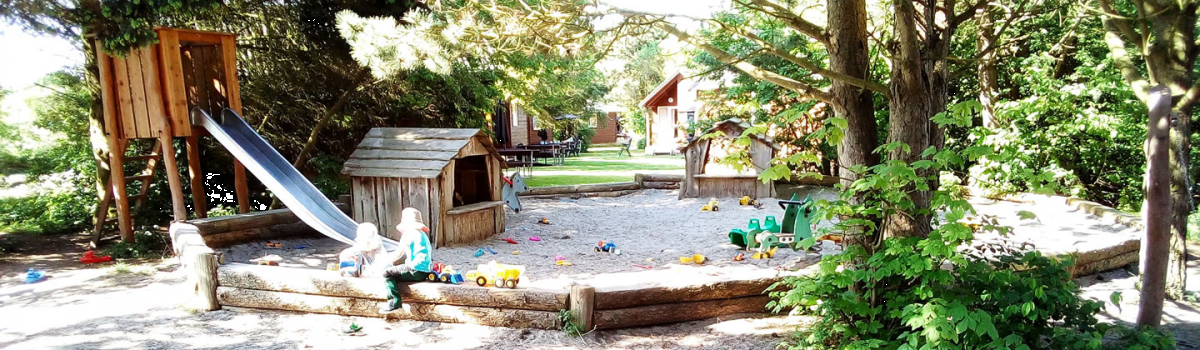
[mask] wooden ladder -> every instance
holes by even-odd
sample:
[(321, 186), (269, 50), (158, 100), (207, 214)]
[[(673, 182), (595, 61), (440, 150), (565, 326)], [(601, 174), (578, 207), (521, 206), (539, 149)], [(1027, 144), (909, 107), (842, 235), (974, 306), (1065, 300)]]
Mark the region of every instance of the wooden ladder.
[[(127, 155), (123, 158), (125, 162), (144, 161), (145, 165), (144, 169), (136, 174), (124, 176), (127, 185), (134, 181), (139, 181), (139, 192), (129, 195), (127, 199), (134, 200), (134, 204), (129, 211), (133, 212), (146, 203), (149, 190), (157, 170), (162, 163), (162, 144), (161, 139), (156, 139), (149, 154)], [(120, 217), (109, 213), (116, 207), (115, 190), (110, 179), (105, 179), (104, 190), (99, 204), (94, 215), (95, 227), (90, 240), (93, 246), (98, 242), (105, 226), (109, 224), (116, 224)], [(121, 152), (127, 152), (128, 144), (127, 145)], [(124, 171), (124, 169), (114, 169), (111, 171)]]

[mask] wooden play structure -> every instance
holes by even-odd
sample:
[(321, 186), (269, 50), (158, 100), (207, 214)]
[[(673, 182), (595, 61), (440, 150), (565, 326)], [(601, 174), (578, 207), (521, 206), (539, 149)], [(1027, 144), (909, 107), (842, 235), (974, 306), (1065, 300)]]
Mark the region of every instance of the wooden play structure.
[(352, 216), (357, 222), (373, 222), (380, 226), (381, 233), (390, 238), (398, 238), (399, 233), (394, 226), (400, 222), (400, 212), (408, 206), (422, 211), (424, 221), (430, 229), (430, 240), (435, 247), (475, 241), (503, 232), (505, 223), (504, 203), (501, 199), (503, 159), (496, 151), (489, 136), (477, 129), (389, 128), (376, 128), (371, 130), (346, 162), (343, 174), (351, 176)]
[(712, 128), (699, 135), (707, 135), (718, 131), (724, 133), (719, 137), (705, 138), (698, 136), (681, 149), (685, 154), (685, 175), (680, 185), (679, 198), (738, 198), (744, 196), (755, 198), (768, 198), (776, 196), (773, 184), (760, 182), (757, 175), (770, 166), (770, 162), (779, 149), (765, 134), (748, 134), (751, 143), (748, 149), (749, 163), (744, 171), (739, 172), (726, 165), (714, 161), (731, 154), (735, 147), (734, 140), (743, 134), (752, 125), (736, 118), (715, 123)]
[[(159, 43), (149, 47), (133, 50), (121, 57), (98, 50), (97, 56), (104, 118), (104, 131), (111, 154), (105, 166), (112, 170), (109, 183), (105, 185), (95, 217), (96, 224), (93, 242), (97, 240), (106, 223), (117, 222), (123, 239), (130, 240), (133, 236), (130, 200), (136, 208), (144, 203), (151, 183), (159, 166), (166, 172), (171, 194), (174, 219), (179, 221), (188, 219), (181, 176), (176, 165), (174, 138), (185, 138), (189, 177), (195, 215), (199, 218), (206, 217), (204, 181), (199, 158), (199, 137), (205, 134), (203, 129), (193, 128), (188, 112), (195, 107), (215, 112), (225, 107), (241, 113), (241, 104), (236, 67), (235, 38), (233, 34), (165, 28), (158, 28)], [(235, 189), (240, 212), (249, 212), (249, 196), (244, 167), (235, 163)], [(124, 170), (135, 168), (141, 170), (131, 175)], [(116, 216), (110, 218), (110, 209), (115, 209)], [(146, 147), (148, 140), (153, 140), (153, 146)]]

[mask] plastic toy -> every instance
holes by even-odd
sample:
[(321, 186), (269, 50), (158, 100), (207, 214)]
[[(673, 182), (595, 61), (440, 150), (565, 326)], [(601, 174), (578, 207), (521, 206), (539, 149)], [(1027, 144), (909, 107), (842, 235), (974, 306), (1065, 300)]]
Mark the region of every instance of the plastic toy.
[(484, 248), (490, 253), (494, 255), (498, 254), (498, 252), (494, 250), (491, 246), (488, 246)]
[(485, 253), (484, 249), (479, 249), (474, 253), (474, 257), (481, 257)]
[(595, 252), (602, 252), (611, 253), (615, 254), (620, 255), (620, 250), (616, 247), (615, 243), (602, 241), (599, 241), (597, 245), (593, 248)]
[(688, 257), (684, 256), (686, 257), (679, 257), (679, 260), (681, 264), (690, 264), (693, 262), (692, 257)]
[(644, 269), (649, 270), (653, 269), (653, 267), (644, 265), (640, 265), (634, 264), (636, 265), (632, 265), (632, 266)]
[(550, 223), (548, 219), (544, 217), (537, 221), (537, 223), (542, 224), (549, 225)]
[(274, 261), (266, 260), (261, 260), (257, 262), (258, 265), (269, 266), (279, 266), (278, 262)]
[(519, 244), (517, 241), (512, 238), (503, 238), (502, 240), (508, 243), (513, 244)]
[(530, 236), (528, 239), (531, 241), (536, 241), (534, 242), (541, 241), (541, 238), (538, 236)]
[(744, 254), (739, 252), (733, 259), (733, 261), (742, 261), (745, 259)]
[(769, 249), (764, 249), (761, 251), (753, 253), (751, 257), (753, 259), (766, 259), (773, 258), (778, 248), (779, 247), (773, 247)]
[(467, 279), (473, 280), (480, 286), (485, 286), (490, 284), (496, 287), (511, 288), (515, 289), (520, 279), (524, 266), (501, 264), (493, 260), (487, 264), (478, 265), (476, 270), (469, 271), (466, 275)]
[(87, 251), (80, 259), (81, 262), (85, 264), (90, 264), (95, 263), (106, 262), (111, 261), (111, 256), (104, 256), (96, 257), (93, 251)]
[(280, 243), (273, 243), (269, 242), (264, 244), (266, 248), (275, 249), (280, 249), (282, 248), (282, 244)]
[(717, 200), (713, 199), (711, 199), (708, 203), (701, 208), (701, 211), (706, 212), (712, 211), (714, 212), (719, 210), (719, 204)]
[(328, 263), (326, 266), (326, 270), (329, 271), (338, 271), (339, 269), (338, 264), (336, 263)]
[(46, 278), (44, 271), (42, 270), (31, 268), (27, 270), (27, 274), (25, 278), (24, 283), (29, 284), (40, 282)]
[(747, 230), (738, 229), (734, 229), (730, 231), (729, 235), (731, 243), (743, 248), (746, 248), (754, 243), (753, 240), (747, 240), (747, 237), (752, 237), (763, 230), (762, 229), (758, 219), (750, 219)]
[(769, 248), (776, 247), (791, 247), (795, 252), (800, 249), (799, 241), (812, 237), (811, 210), (812, 196), (807, 197), (803, 200), (797, 200), (798, 196), (794, 194), (790, 200), (782, 200), (777, 203), (785, 210), (785, 215), (781, 226), (776, 220), (774, 216), (766, 216), (764, 224), (760, 225), (757, 219), (750, 219), (748, 230), (734, 229), (729, 232), (730, 243), (749, 250), (755, 250), (761, 247)]
[(456, 271), (452, 266), (441, 263), (434, 263), (432, 266), (432, 272), (426, 277), (430, 281), (438, 281), (451, 284), (462, 284), (465, 280), (464, 276)]
[(519, 255), (522, 253), (519, 251), (514, 251), (513, 250), (512, 255)]
[(739, 204), (743, 206), (748, 206), (746, 205), (754, 206), (757, 208), (761, 207), (761, 203), (755, 199), (753, 199), (748, 196), (743, 197), (739, 199)]
[(679, 257), (680, 264), (690, 264), (694, 263), (700, 265), (704, 263), (707, 259), (704, 255), (700, 254), (693, 254), (695, 255), (688, 257), (689, 256)]
[(764, 221), (763, 228), (766, 232), (780, 233), (782, 228), (776, 221), (775, 216), (766, 216)]

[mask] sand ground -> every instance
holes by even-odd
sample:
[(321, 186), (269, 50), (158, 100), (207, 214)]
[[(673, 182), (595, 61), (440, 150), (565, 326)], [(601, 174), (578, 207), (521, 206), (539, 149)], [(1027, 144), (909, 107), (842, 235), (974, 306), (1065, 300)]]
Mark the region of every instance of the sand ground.
[[(182, 306), (184, 276), (172, 259), (84, 265), (78, 263), (87, 236), (6, 236), (9, 245), (26, 248), (0, 257), (0, 349), (196, 349), (219, 348), (254, 349), (771, 349), (809, 319), (798, 317), (749, 315), (655, 327), (597, 332), (582, 338), (572, 338), (559, 331), (527, 330), (427, 322), (399, 321), (241, 309), (196, 314)], [(611, 269), (630, 273), (688, 273), (732, 269), (774, 270), (773, 264), (787, 262), (783, 253), (773, 261), (736, 264), (716, 262), (708, 266), (679, 266), (677, 261), (656, 265), (653, 271), (636, 271), (626, 266), (651, 256), (674, 260), (679, 253), (661, 251), (660, 245), (710, 252), (715, 260), (730, 249), (712, 237), (752, 216), (764, 216), (771, 211), (739, 211), (732, 208), (715, 214), (730, 222), (706, 222), (694, 203), (680, 202), (671, 208), (671, 193), (645, 193), (643, 206), (622, 210), (622, 205), (595, 199), (580, 201), (528, 201), (531, 210), (510, 218), (510, 227), (532, 227), (528, 220), (542, 216), (601, 211), (589, 207), (608, 207), (610, 221), (588, 222), (549, 217), (554, 224), (539, 229), (569, 231), (573, 238), (554, 246), (547, 242), (544, 253), (517, 256), (527, 258), (532, 280), (551, 284), (556, 278), (575, 277)], [(1052, 202), (1017, 203), (980, 200), (976, 204), (978, 209), (1015, 228), (1015, 237), (1057, 236), (1059, 244), (1084, 244), (1115, 235), (1131, 234), (1125, 229)], [(1105, 301), (1114, 290), (1126, 296), (1120, 307), (1109, 307), (1103, 317), (1132, 323), (1137, 313), (1136, 277), (1123, 269), (1077, 279), (1086, 296)], [(655, 246), (640, 247), (638, 241), (616, 242), (629, 252), (620, 256), (600, 255), (590, 251), (593, 239), (614, 236), (613, 230), (587, 229), (583, 227), (642, 227), (641, 233), (682, 226), (689, 243), (652, 241)], [(1176, 334), (1181, 349), (1200, 349), (1200, 309), (1193, 303), (1167, 302), (1165, 324)], [(574, 269), (542, 266), (546, 254), (577, 249)], [(473, 256), (451, 253), (474, 250), (465, 246), (434, 253), (459, 264), (476, 263)], [(50, 279), (36, 284), (22, 284), (23, 272), (29, 267), (47, 269)], [(354, 321), (365, 328), (360, 336), (341, 335), (336, 329)], [(295, 263), (309, 265), (302, 258), (329, 259), (313, 251), (309, 255), (295, 254)], [(1193, 291), (1200, 279), (1195, 260), (1190, 270)], [(1039, 218), (1022, 220), (1015, 211), (1032, 210)], [(666, 226), (666, 222), (684, 221), (696, 216), (701, 223)], [(512, 248), (538, 252), (530, 242), (522, 242)], [(679, 213), (677, 217), (658, 220), (654, 213)], [(556, 231), (533, 231), (546, 239)], [(489, 242), (496, 250), (508, 244)]]

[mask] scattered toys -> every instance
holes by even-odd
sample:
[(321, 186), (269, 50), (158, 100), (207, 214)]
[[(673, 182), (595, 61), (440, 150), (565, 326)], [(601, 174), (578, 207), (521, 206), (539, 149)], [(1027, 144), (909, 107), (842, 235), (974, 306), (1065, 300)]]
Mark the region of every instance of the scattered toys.
[(550, 225), (550, 223), (548, 219), (544, 217), (537, 221), (537, 223), (546, 225)]
[(749, 196), (745, 196), (739, 199), (739, 204), (742, 206), (754, 206), (757, 208), (761, 208), (761, 204), (758, 200), (750, 198)]
[(326, 270), (329, 271), (338, 271), (339, 269), (339, 267), (337, 263), (328, 263), (326, 266)]
[(46, 278), (45, 272), (43, 270), (30, 268), (27, 271), (27, 273), (23, 283), (29, 284), (36, 283), (45, 280)]
[(519, 244), (519, 242), (518, 242), (512, 238), (505, 237), (507, 238), (503, 238), (502, 240), (510, 244)]
[(481, 257), (485, 252), (483, 248), (479, 249), (474, 253), (474, 257)]
[(710, 199), (710, 201), (700, 209), (703, 212), (708, 212), (710, 211), (714, 212), (719, 210), (719, 204), (717, 200), (715, 199)]
[(432, 272), (427, 277), (428, 281), (440, 282), (452, 284), (462, 284), (465, 280), (464, 276), (456, 271), (452, 266), (441, 263), (434, 263), (432, 266)]
[(88, 264), (98, 263), (103, 262), (107, 262), (112, 260), (111, 256), (98, 256), (100, 257), (95, 256), (94, 251), (87, 251), (80, 259), (81, 263)]
[(498, 254), (498, 252), (494, 250), (491, 246), (489, 246), (485, 247), (486, 251), (494, 255)]
[(653, 269), (653, 267), (644, 265), (640, 265), (634, 264), (636, 265), (631, 265), (638, 268), (646, 269), (644, 270), (649, 270)]
[(278, 262), (273, 260), (260, 260), (256, 263), (259, 265), (266, 266), (279, 266)]
[(612, 253), (618, 255), (622, 254), (615, 244), (611, 242), (599, 241), (598, 244), (594, 248), (594, 252), (601, 252)]
[(690, 256), (679, 257), (680, 263), (683, 264), (690, 264), (695, 263), (693, 264), (701, 265), (705, 263), (707, 259), (704, 255), (700, 254), (695, 254), (689, 257)]
[(790, 247), (797, 252), (800, 248), (799, 242), (812, 236), (811, 211), (810, 205), (812, 202), (811, 195), (803, 200), (797, 200), (798, 196), (794, 194), (791, 199), (779, 201), (779, 205), (785, 210), (785, 215), (781, 226), (776, 220), (774, 216), (765, 216), (765, 224), (759, 224), (758, 219), (750, 219), (748, 230), (734, 229), (729, 232), (730, 243), (750, 251), (779, 247)]
[(768, 259), (773, 258), (778, 248), (779, 247), (773, 247), (769, 249), (763, 249), (762, 251), (756, 252), (752, 254), (751, 259), (757, 259), (755, 260), (764, 259)]
[(564, 257), (560, 255), (556, 255), (554, 259), (556, 265), (561, 266), (572, 266), (573, 264), (567, 261), (566, 261), (565, 257)]
[(465, 278), (473, 280), (480, 286), (485, 286), (489, 284), (499, 288), (506, 288), (515, 289), (520, 279), (524, 266), (501, 264), (493, 260), (487, 264), (478, 265), (476, 270), (469, 271)]
[(534, 241), (536, 242), (541, 241), (541, 240), (540, 236), (531, 236), (528, 238), (530, 241)]
[(512, 253), (512, 255), (519, 255), (522, 253), (519, 251), (514, 250)]
[(745, 259), (744, 254), (744, 253), (739, 252), (738, 254), (733, 257), (733, 261), (742, 261)]
[(266, 244), (265, 242), (265, 248), (272, 249), (280, 249), (282, 248), (282, 244), (280, 243), (267, 242)]

